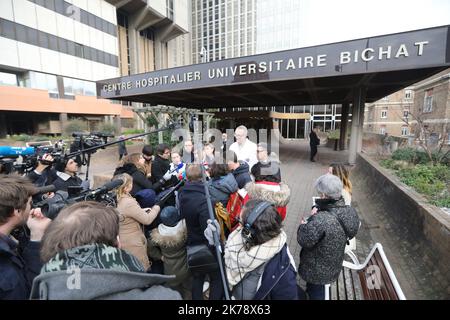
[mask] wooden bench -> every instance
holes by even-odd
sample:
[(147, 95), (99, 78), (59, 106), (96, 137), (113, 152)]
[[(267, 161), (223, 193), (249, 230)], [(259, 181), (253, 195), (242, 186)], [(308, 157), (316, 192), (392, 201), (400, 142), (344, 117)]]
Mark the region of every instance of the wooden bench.
[(376, 243), (370, 252), (364, 263), (360, 264), (355, 254), (351, 251), (345, 252), (353, 262), (344, 261), (342, 270), (336, 282), (325, 286), (325, 290), (326, 300), (406, 300), (398, 282), (385, 254), (381, 243)]

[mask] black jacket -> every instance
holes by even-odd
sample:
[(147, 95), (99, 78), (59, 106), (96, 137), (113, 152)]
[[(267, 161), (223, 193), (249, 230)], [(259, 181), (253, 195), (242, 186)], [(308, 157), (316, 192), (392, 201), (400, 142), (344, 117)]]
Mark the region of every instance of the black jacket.
[(0, 234), (0, 300), (6, 300), (19, 299), (24, 300), (29, 298), (33, 279), (38, 275), (42, 266), (39, 255), (40, 246), (40, 242), (29, 241), (21, 254), (17, 252), (17, 244), (10, 238)]
[(249, 171), (249, 166), (246, 162), (242, 161), (239, 161), (239, 167), (231, 172), (234, 175), (235, 179), (238, 184), (238, 188), (240, 189), (244, 188), (247, 183), (252, 181), (251, 178)]
[(287, 245), (285, 244), (281, 251), (274, 256), (267, 264), (264, 269), (264, 272), (261, 279), (261, 285), (255, 295), (254, 300), (270, 299), (271, 300), (298, 300), (298, 295), (297, 282), (296, 280), (297, 272), (292, 264), (287, 251)]
[(28, 179), (35, 185), (39, 187), (45, 186), (47, 185), (51, 185), (56, 178), (57, 178), (56, 174), (56, 170), (52, 169), (50, 166), (45, 169), (39, 174), (34, 171), (34, 170), (30, 172), (27, 176)]
[(206, 229), (209, 216), (204, 186), (202, 182), (190, 182), (188, 181), (181, 190), (179, 194), (179, 202), (181, 217), (185, 219), (187, 230), (187, 245), (207, 244), (208, 242), (204, 235), (204, 230)]
[(300, 255), (299, 273), (304, 280), (309, 283), (321, 285), (329, 284), (337, 279), (342, 268), (342, 264), (344, 259), (344, 251), (347, 240), (353, 238), (357, 233), (360, 221), (355, 209), (349, 206), (345, 206), (343, 198), (337, 201), (329, 199), (319, 199), (315, 201), (320, 207), (319, 211), (314, 215), (309, 218), (307, 223), (299, 226), (297, 233), (297, 239), (299, 244), (302, 248)]
[(310, 136), (309, 134), (310, 140), (310, 144), (311, 146), (315, 146), (320, 145), (320, 140), (317, 135), (314, 131), (311, 131)]
[(145, 175), (142, 171), (138, 170), (136, 166), (132, 163), (128, 163), (123, 166), (116, 168), (115, 173), (114, 171), (114, 176), (119, 174), (126, 173), (130, 175), (133, 179), (133, 187), (130, 193), (133, 197), (138, 192), (144, 189), (150, 189), (157, 190), (161, 186), (161, 182), (153, 183), (148, 179), (147, 179)]
[(118, 143), (118, 147), (119, 155), (127, 155), (128, 152), (127, 151), (126, 145), (125, 141), (122, 141)]
[[(60, 176), (56, 176), (56, 179), (51, 183), (55, 186), (56, 190), (57, 191), (61, 190), (62, 191), (68, 191), (68, 187), (71, 186), (81, 186), (82, 182), (82, 181), (79, 177), (75, 175), (76, 176), (72, 176), (67, 179), (65, 179)], [(61, 174), (59, 171), (57, 174)]]
[[(168, 159), (164, 159), (157, 155), (156, 154), (154, 161), (152, 162), (151, 173), (151, 178), (153, 183), (158, 183), (156, 182), (160, 181), (170, 168), (170, 162)], [(177, 178), (173, 175), (170, 180), (166, 181), (163, 182), (161, 186), (164, 188), (167, 188), (174, 185), (179, 182)]]

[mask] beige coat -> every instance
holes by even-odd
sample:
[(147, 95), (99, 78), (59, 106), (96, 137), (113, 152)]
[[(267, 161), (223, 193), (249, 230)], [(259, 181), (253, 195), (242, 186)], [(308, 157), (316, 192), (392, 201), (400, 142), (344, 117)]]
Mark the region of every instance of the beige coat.
[(145, 212), (134, 198), (129, 195), (126, 195), (119, 200), (117, 208), (120, 214), (119, 233), (121, 248), (131, 253), (140, 260), (146, 270), (151, 266), (147, 255), (147, 241), (143, 231), (143, 225), (148, 225), (152, 223), (157, 216), (160, 210), (160, 206), (154, 206), (149, 213)]

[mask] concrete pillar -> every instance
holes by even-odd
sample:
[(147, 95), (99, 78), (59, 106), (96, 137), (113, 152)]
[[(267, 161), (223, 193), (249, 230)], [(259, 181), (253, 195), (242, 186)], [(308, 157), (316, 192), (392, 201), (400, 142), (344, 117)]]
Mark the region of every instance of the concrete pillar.
[(68, 116), (67, 113), (61, 113), (59, 116), (61, 128), (61, 132), (63, 135), (64, 131), (64, 130), (68, 120)]
[(365, 89), (361, 87), (354, 89), (353, 95), (352, 114), (352, 128), (350, 140), (349, 153), (349, 161), (348, 161), (350, 165), (354, 165), (356, 162), (356, 157), (360, 144), (362, 140), (362, 134), (361, 115), (364, 111), (365, 93)]
[[(160, 112), (157, 117), (158, 121), (158, 128), (161, 128), (165, 126), (165, 123), (164, 114)], [(158, 134), (158, 140), (159, 144), (160, 144), (164, 143), (163, 138), (163, 131), (159, 131)]]
[(0, 138), (6, 138), (7, 132), (7, 127), (6, 118), (5, 114), (1, 113), (0, 114)]
[(348, 104), (347, 102), (342, 104), (341, 119), (340, 135), (339, 146), (339, 150), (345, 150), (347, 147), (347, 135), (348, 129), (347, 131), (348, 126), (349, 110), (349, 102)]
[(116, 134), (119, 135), (121, 134), (121, 120), (120, 115), (115, 115), (113, 118), (113, 123), (115, 127)]
[(363, 100), (362, 105), (361, 107), (360, 105), (359, 129), (357, 144), (357, 152), (361, 152), (362, 151), (362, 147), (364, 123), (364, 119), (365, 115), (364, 111), (365, 105), (365, 96), (363, 96)]

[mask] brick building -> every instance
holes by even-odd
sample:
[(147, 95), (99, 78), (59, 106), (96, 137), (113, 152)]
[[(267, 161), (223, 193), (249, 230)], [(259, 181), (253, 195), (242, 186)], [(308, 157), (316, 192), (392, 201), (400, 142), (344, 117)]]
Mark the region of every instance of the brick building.
[(374, 133), (383, 134), (388, 133), (394, 136), (405, 136), (409, 135), (411, 129), (406, 122), (412, 109), (414, 101), (414, 91), (412, 87), (409, 87), (389, 95), (378, 101), (366, 104), (365, 113), (364, 131)]
[[(414, 87), (415, 95), (412, 114), (423, 120), (426, 130), (430, 133), (436, 133), (438, 137), (446, 136), (447, 144), (450, 140), (450, 68), (432, 77), (418, 83)], [(417, 122), (413, 120), (411, 122), (413, 133), (417, 127)]]

